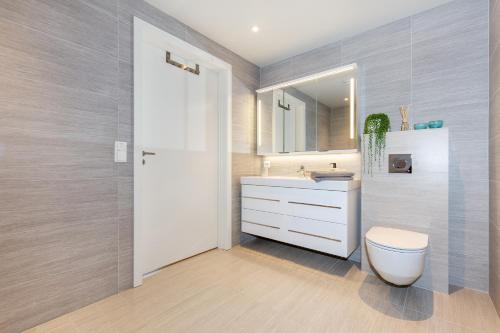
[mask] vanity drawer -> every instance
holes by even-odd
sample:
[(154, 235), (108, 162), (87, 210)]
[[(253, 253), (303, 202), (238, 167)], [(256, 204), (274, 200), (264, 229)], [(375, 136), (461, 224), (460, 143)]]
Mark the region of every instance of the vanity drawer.
[(265, 226), (281, 228), (284, 225), (283, 220), (286, 216), (279, 214), (249, 209), (243, 208), (242, 211), (242, 222), (256, 223)]
[(290, 189), (290, 193), (287, 197), (286, 210), (286, 214), (293, 216), (338, 223), (346, 224), (347, 192), (317, 190), (295, 189)]
[(281, 240), (281, 234), (280, 236), (281, 231), (279, 227), (269, 226), (257, 223), (242, 221), (241, 225), (242, 227), (242, 232), (243, 232), (259, 236), (276, 240)]
[(323, 252), (345, 257), (347, 252), (346, 235), (346, 226), (339, 224), (294, 217), (289, 217), (288, 224), (287, 223), (286, 241), (289, 243)]
[(281, 207), (281, 201), (279, 188), (276, 188), (263, 186), (243, 185), (242, 188), (242, 208), (269, 212), (280, 213)]
[(296, 217), (289, 216), (287, 220), (287, 230), (292, 232), (301, 233), (341, 242), (345, 242), (346, 238), (346, 225), (328, 222)]

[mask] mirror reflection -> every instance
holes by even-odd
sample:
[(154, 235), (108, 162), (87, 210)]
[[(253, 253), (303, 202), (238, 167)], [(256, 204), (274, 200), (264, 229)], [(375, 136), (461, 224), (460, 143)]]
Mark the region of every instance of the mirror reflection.
[(358, 149), (357, 133), (356, 94), (356, 71), (353, 65), (348, 69), (306, 80), (297, 80), (290, 85), (285, 84), (272, 88), (265, 88), (258, 91), (258, 100), (257, 111), (258, 125), (257, 142), (259, 155), (281, 154), (286, 153)]

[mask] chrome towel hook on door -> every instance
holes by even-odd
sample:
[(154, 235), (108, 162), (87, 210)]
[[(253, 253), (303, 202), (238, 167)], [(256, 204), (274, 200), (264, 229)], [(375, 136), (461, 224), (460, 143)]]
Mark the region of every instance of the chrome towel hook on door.
[(166, 61), (167, 63), (179, 68), (187, 71), (196, 75), (199, 75), (200, 73), (200, 68), (199, 63), (198, 65), (197, 63), (195, 68), (192, 68), (186, 65), (175, 61), (171, 59), (171, 53), (168, 51), (166, 51)]
[(146, 161), (144, 158), (144, 157), (150, 155), (148, 156), (153, 156), (157, 154), (153, 152), (142, 151), (143, 161), (142, 159), (142, 164), (145, 165)]

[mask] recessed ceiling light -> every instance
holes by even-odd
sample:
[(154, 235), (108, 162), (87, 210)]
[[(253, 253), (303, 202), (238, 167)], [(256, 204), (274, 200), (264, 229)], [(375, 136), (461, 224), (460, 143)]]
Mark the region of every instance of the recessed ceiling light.
[(258, 26), (254, 25), (253, 27), (252, 25), (251, 31), (255, 33), (259, 32), (259, 30), (260, 30)]
[(347, 97), (343, 100), (347, 102), (348, 100), (349, 102), (349, 97), (348, 99)]

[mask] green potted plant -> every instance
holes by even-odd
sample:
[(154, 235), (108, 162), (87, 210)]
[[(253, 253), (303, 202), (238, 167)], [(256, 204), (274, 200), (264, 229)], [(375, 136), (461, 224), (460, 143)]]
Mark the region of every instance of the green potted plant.
[[(380, 169), (386, 142), (386, 134), (390, 129), (390, 121), (388, 116), (383, 113), (369, 115), (365, 120), (363, 144), (364, 152), (364, 163), (365, 169), (371, 176), (374, 163), (378, 161), (379, 167)], [(367, 142), (368, 146), (365, 146)]]

